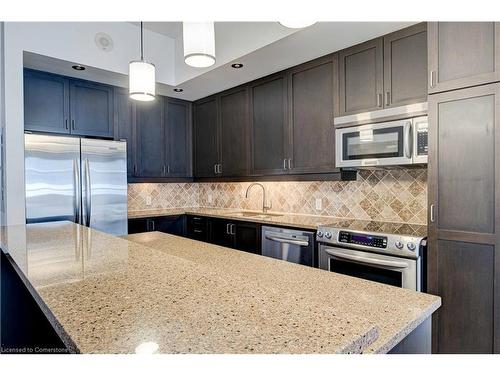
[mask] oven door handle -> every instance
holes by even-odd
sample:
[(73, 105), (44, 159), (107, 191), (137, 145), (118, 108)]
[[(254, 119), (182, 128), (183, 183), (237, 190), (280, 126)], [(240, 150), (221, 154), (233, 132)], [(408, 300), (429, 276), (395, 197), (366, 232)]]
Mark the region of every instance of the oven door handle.
[(294, 245), (303, 246), (308, 246), (309, 244), (309, 242), (300, 240), (283, 238), (274, 236), (267, 234), (266, 233), (265, 238), (268, 240), (274, 241), (276, 242)]
[(408, 264), (403, 262), (374, 259), (373, 259), (355, 255), (347, 254), (343, 252), (329, 249), (325, 249), (326, 253), (327, 253), (335, 258), (342, 260), (346, 260), (363, 264), (377, 266), (382, 266), (387, 268), (400, 269), (408, 268)]

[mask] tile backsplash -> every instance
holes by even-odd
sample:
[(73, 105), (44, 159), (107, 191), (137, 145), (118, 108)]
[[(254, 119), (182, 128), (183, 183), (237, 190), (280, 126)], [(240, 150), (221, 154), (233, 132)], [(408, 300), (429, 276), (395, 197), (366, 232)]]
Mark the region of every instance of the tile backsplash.
[[(330, 216), (334, 217), (422, 224), (426, 224), (427, 190), (427, 168), (404, 168), (387, 170), (363, 170), (358, 172), (358, 179), (354, 181), (275, 182), (262, 182), (268, 194), (268, 202), (272, 204), (271, 211)], [(129, 184), (128, 202), (130, 210), (161, 208), (206, 207), (259, 210), (262, 206), (262, 193), (260, 188), (255, 187), (250, 191), (249, 198), (245, 198), (246, 189), (250, 183), (246, 182), (236, 183), (174, 183), (152, 184)], [(151, 204), (147, 205), (148, 196), (151, 200)]]

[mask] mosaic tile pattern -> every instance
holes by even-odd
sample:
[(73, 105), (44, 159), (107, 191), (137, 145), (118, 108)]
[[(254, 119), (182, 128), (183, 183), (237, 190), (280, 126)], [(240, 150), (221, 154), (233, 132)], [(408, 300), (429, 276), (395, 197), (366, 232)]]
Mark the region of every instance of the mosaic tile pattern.
[[(134, 210), (160, 208), (174, 208), (195, 207), (199, 207), (199, 189), (198, 184), (188, 183), (137, 183), (135, 184), (128, 184), (128, 210)], [(147, 196), (151, 197), (151, 205), (147, 205)]]
[[(406, 168), (387, 170), (363, 170), (359, 172), (357, 181), (274, 182), (262, 182), (268, 193), (268, 200), (272, 205), (271, 211), (305, 214), (331, 216), (339, 218), (396, 222), (401, 223), (426, 224), (427, 190), (427, 168)], [(262, 193), (258, 187), (252, 188), (249, 199), (244, 198), (249, 183), (244, 183), (146, 184), (129, 184), (129, 209), (201, 207), (260, 210), (262, 203)], [(322, 209), (318, 210), (315, 207), (316, 199), (321, 199)], [(150, 207), (145, 205), (148, 194), (153, 199)]]

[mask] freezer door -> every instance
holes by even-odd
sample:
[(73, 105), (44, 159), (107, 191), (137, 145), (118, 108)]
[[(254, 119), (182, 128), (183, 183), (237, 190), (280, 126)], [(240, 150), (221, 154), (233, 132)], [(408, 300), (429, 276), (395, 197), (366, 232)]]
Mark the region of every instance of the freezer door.
[(82, 192), (82, 218), (83, 224), (92, 228), (116, 235), (127, 235), (127, 173), (126, 142), (110, 141), (81, 138), (81, 170)]
[(78, 223), (80, 207), (80, 184), (79, 180), (80, 172), (80, 140), (77, 138), (29, 134), (25, 134), (25, 174), (26, 196), (26, 223), (68, 220)]

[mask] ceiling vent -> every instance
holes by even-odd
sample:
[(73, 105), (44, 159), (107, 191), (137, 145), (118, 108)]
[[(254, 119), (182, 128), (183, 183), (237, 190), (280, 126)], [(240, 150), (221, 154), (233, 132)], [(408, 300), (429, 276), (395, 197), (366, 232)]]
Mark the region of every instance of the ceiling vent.
[(95, 35), (95, 43), (99, 49), (103, 51), (108, 52), (112, 51), (114, 44), (112, 39), (108, 34), (101, 32), (100, 32)]

